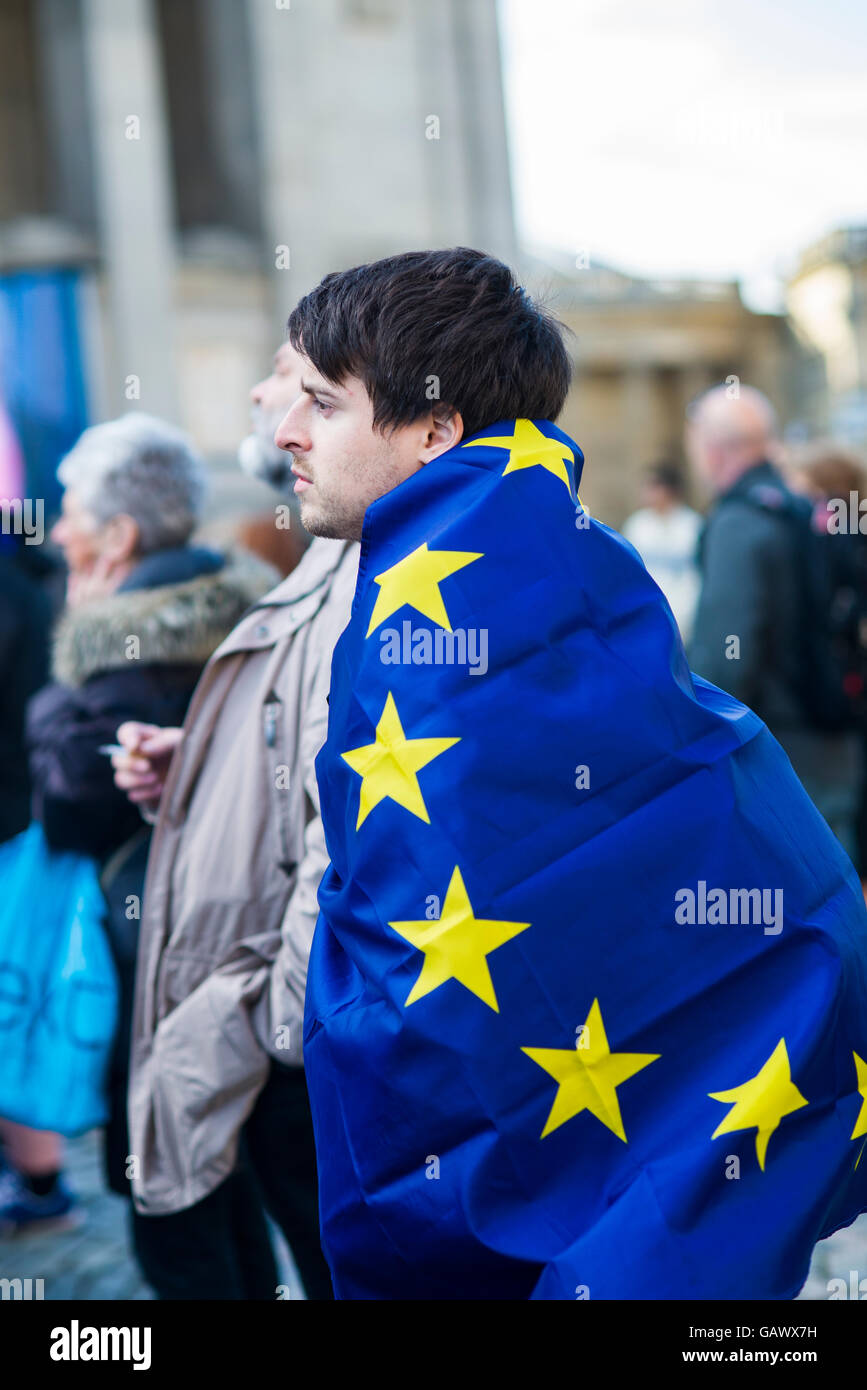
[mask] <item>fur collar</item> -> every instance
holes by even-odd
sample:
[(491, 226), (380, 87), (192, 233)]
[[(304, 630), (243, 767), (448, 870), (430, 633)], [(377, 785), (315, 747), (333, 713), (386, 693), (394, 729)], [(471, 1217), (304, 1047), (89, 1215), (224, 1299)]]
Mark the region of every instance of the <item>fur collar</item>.
[[(53, 679), (67, 686), (80, 686), (94, 674), (127, 667), (132, 658), (143, 664), (202, 665), (238, 622), (243, 613), (279, 580), (274, 570), (255, 557), (242, 552), (228, 553), (224, 565), (218, 572), (203, 574), (189, 581), (120, 592), (64, 612), (55, 631), (53, 653)], [(138, 652), (132, 657), (129, 638), (138, 638)]]

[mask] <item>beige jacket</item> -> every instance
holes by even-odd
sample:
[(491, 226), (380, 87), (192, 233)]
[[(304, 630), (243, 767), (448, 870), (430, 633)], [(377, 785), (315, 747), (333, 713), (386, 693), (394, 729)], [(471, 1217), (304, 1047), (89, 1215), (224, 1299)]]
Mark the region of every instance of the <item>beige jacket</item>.
[(302, 1065), (302, 1029), (307, 960), (317, 913), (316, 891), (327, 861), (313, 761), (325, 738), (332, 649), (349, 618), (357, 574), (358, 545), (317, 538), (290, 576), (254, 606), (212, 656), (194, 693), (161, 800), (146, 876), (138, 957), (129, 1102), (131, 1173), (135, 1206), (148, 1215), (181, 1210), (206, 1196), (234, 1169), (240, 1131), (268, 1074), (270, 1054), (284, 1063)]

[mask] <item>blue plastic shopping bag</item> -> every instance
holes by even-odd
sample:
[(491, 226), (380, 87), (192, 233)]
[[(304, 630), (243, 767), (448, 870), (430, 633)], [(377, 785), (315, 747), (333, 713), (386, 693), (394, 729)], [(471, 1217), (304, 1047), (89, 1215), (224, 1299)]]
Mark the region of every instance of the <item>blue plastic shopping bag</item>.
[(94, 861), (82, 855), (49, 849), (39, 823), (32, 823), (26, 831), (0, 846), (0, 1116), (36, 1128), (73, 1136), (106, 1121), (106, 1076), (117, 1018), (117, 981), (109, 945), (102, 925), (105, 906)]

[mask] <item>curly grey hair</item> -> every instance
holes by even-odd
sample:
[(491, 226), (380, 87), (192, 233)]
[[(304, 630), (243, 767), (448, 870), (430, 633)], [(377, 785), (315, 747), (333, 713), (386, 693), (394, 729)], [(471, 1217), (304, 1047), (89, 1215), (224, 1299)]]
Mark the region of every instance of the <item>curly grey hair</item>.
[(122, 512), (134, 518), (139, 530), (139, 553), (144, 554), (185, 543), (199, 521), (207, 490), (207, 469), (184, 433), (161, 419), (138, 411), (86, 429), (58, 467), (58, 478), (65, 487), (74, 489), (84, 508), (103, 524)]

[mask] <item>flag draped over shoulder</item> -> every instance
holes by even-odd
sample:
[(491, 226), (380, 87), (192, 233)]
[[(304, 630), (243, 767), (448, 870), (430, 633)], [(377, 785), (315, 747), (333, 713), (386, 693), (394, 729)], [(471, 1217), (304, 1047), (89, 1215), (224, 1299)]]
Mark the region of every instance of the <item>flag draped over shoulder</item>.
[(761, 720), (737, 701), (689, 673), (669, 606), (626, 541), (589, 517), (576, 497), (583, 455), (550, 421), (501, 421), (428, 465), (368, 509), (353, 616), (334, 653), (328, 737), (317, 766), (331, 866), (323, 880), (307, 990), (305, 1061), (316, 1130), (323, 1242), (339, 1298), (791, 1298), (804, 1282), (814, 1242), (867, 1208), (867, 969), (867, 919), (855, 873)]

